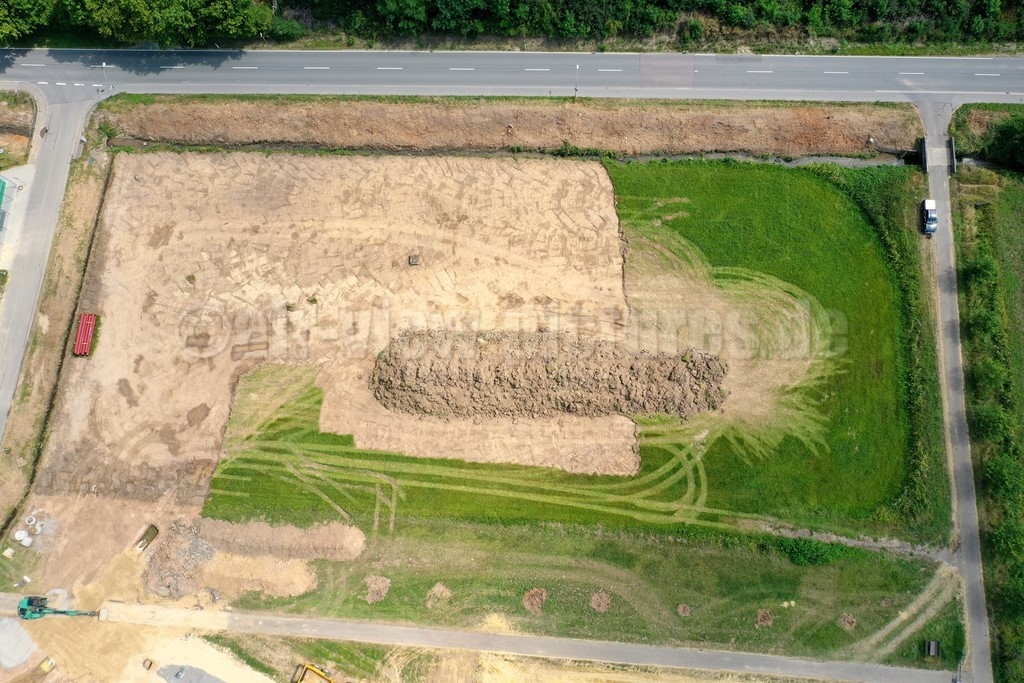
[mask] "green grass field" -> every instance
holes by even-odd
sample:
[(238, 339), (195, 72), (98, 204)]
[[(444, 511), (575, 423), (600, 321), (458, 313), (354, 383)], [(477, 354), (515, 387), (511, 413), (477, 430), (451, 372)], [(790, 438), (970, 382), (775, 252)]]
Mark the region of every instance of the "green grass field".
[[(929, 579), (933, 569), (926, 564), (852, 549), (826, 566), (797, 566), (781, 554), (763, 546), (761, 539), (717, 536), (664, 538), (552, 524), (508, 527), (426, 520), (405, 522), (395, 533), (373, 544), (359, 559), (347, 563), (315, 562), (319, 587), (302, 597), (268, 599), (253, 594), (235, 604), (240, 608), (413, 622), (452, 627), (478, 628), (490, 614), (499, 614), (521, 632), (652, 643), (704, 643), (759, 651), (842, 656), (840, 650), (893, 619)], [(372, 605), (365, 602), (364, 576), (382, 573), (393, 581), (385, 600)], [(537, 586), (549, 591), (542, 615), (530, 616), (522, 606), (523, 593)], [(426, 595), (439, 580), (453, 592), (449, 600), (430, 609)], [(601, 589), (612, 597), (612, 609), (600, 615), (589, 607), (590, 594)], [(836, 623), (844, 611), (857, 615), (859, 629), (849, 634)], [(758, 609), (770, 609), (775, 620), (770, 629), (754, 627)], [(686, 604), (692, 612), (685, 618), (677, 613), (678, 604)]]
[[(757, 448), (757, 435), (747, 435), (742, 427), (709, 444), (703, 457), (709, 506), (783, 518), (798, 523), (877, 531), (887, 526), (914, 535), (890, 509), (909, 475), (906, 455), (912, 444), (908, 427), (906, 366), (900, 300), (881, 240), (860, 206), (826, 180), (810, 172), (765, 165), (697, 162), (607, 165), (617, 192), (619, 213), (626, 236), (667, 244), (682, 237), (708, 261), (724, 287), (737, 268), (773, 276), (802, 290), (839, 320), (832, 371), (815, 384), (794, 390), (803, 403), (803, 416), (783, 413), (772, 448)], [(889, 186), (905, 189), (892, 198), (912, 208), (913, 200), (905, 197), (909, 174), (904, 169), (874, 169), (873, 173), (890, 171)], [(923, 525), (929, 525), (928, 536), (948, 525), (947, 506), (937, 505)], [(802, 421), (818, 422), (820, 434), (808, 439), (799, 427)], [(938, 476), (932, 493), (940, 499), (946, 497), (944, 477)], [(931, 422), (938, 423), (939, 405), (931, 406)]]

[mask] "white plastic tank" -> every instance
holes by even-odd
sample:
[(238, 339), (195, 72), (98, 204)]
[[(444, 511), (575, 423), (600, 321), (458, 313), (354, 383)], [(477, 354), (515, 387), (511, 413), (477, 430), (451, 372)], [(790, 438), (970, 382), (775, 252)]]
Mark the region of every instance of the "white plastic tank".
[(14, 535), (14, 539), (19, 542), (21, 542), (28, 536), (28, 532), (25, 530), (17, 530)]

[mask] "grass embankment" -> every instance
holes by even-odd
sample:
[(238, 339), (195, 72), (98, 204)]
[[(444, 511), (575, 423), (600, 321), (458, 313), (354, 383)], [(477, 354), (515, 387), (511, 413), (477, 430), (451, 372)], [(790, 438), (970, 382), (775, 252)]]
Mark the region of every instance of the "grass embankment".
[(963, 346), (966, 370), (967, 408), (975, 468), (981, 473), (979, 492), (987, 596), (989, 600), (997, 680), (1014, 682), (1024, 678), (1024, 462), (1021, 434), (1021, 398), (1024, 394), (1024, 228), (1024, 176), (965, 167), (953, 183), (957, 234)]
[[(773, 276), (794, 285), (816, 299), (846, 331), (833, 340), (837, 370), (818, 385), (794, 390), (804, 394), (806, 410), (816, 412), (825, 425), (819, 439), (804, 438), (792, 423), (776, 426), (789, 432), (772, 450), (756, 449), (741, 427), (710, 445), (703, 459), (707, 474), (709, 505), (784, 518), (798, 523), (880, 531), (890, 530), (935, 542), (948, 536), (949, 505), (941, 438), (941, 416), (933, 338), (923, 293), (914, 227), (907, 214), (914, 204), (911, 171), (887, 167), (851, 171), (831, 166), (795, 171), (764, 165), (688, 162), (661, 164), (608, 164), (617, 195), (619, 212), (626, 235), (663, 241), (665, 232), (676, 233), (697, 247), (714, 268), (739, 267)], [(667, 218), (658, 207), (685, 197), (685, 209)], [(725, 270), (719, 280), (733, 276)], [(645, 459), (652, 454), (641, 447)]]
[(998, 124), (1016, 115), (1024, 114), (1024, 107), (1019, 105), (991, 103), (979, 103), (960, 106), (954, 114), (950, 126), (950, 135), (954, 137), (958, 156), (984, 158), (986, 149), (993, 141)]

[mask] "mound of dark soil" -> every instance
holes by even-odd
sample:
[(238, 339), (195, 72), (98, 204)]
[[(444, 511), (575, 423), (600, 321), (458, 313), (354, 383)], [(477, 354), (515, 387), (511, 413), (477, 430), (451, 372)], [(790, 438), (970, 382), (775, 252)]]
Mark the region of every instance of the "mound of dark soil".
[(392, 411), (448, 418), (491, 417), (549, 417), (564, 413), (582, 416), (670, 414), (686, 417), (718, 408), (726, 396), (721, 387), (727, 366), (713, 355), (693, 349), (682, 354), (659, 354), (630, 350), (615, 343), (580, 339), (567, 334), (498, 332), (466, 333), (434, 331), (402, 333), (378, 357), (370, 383), (377, 400)]

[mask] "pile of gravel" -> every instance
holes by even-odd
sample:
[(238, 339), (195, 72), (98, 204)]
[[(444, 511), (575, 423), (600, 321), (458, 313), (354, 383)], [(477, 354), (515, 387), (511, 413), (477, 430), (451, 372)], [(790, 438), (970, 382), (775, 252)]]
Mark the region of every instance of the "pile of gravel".
[(378, 355), (370, 385), (378, 401), (392, 411), (448, 418), (495, 417), (551, 417), (562, 413), (582, 416), (670, 414), (685, 418), (718, 408), (726, 396), (721, 387), (727, 367), (712, 354), (692, 349), (682, 354), (659, 354), (631, 350), (611, 342), (580, 339), (570, 335), (545, 332), (527, 333), (505, 332), (467, 333), (433, 331), (403, 333)]

